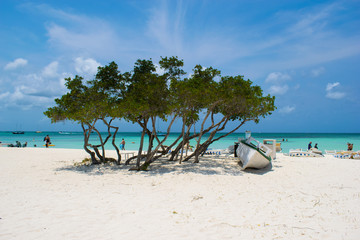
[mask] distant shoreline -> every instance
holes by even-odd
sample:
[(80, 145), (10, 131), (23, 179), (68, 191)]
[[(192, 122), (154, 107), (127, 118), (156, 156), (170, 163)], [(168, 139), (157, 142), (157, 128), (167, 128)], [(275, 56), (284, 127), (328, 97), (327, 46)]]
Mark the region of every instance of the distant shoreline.
[[(354, 150), (360, 150), (360, 133), (262, 133), (252, 132), (253, 137), (260, 141), (264, 139), (275, 139), (279, 142), (281, 142), (281, 147), (284, 153), (288, 153), (290, 149), (307, 149), (308, 144), (311, 140), (313, 144), (318, 143), (319, 149), (323, 151), (328, 150), (347, 150), (346, 142), (354, 143)], [(83, 132), (64, 132), (60, 133), (55, 131), (49, 132), (43, 132), (39, 133), (31, 131), (26, 132), (23, 134), (11, 134), (13, 133), (8, 131), (4, 132), (0, 132), (0, 141), (4, 143), (14, 143), (19, 140), (23, 145), (26, 141), (29, 147), (43, 147), (44, 141), (43, 142), (44, 136), (49, 135), (53, 144), (55, 145), (54, 148), (71, 149), (83, 149)], [(137, 150), (139, 146), (141, 132), (118, 132), (116, 138), (116, 143), (118, 147), (122, 138), (126, 140), (126, 145), (125, 149), (130, 150)], [(242, 131), (237, 133), (234, 133), (216, 142), (209, 147), (213, 149), (225, 149), (232, 145), (240, 139), (246, 136)], [(167, 142), (164, 144), (169, 144), (177, 138), (180, 133), (173, 132), (169, 136)], [(90, 141), (98, 141), (96, 133), (93, 133)], [(105, 148), (112, 151), (113, 147), (109, 142)], [(195, 145), (197, 141), (193, 140), (189, 145)], [(107, 132), (102, 132), (103, 137), (107, 135)], [(145, 138), (145, 147), (147, 147), (147, 141)]]

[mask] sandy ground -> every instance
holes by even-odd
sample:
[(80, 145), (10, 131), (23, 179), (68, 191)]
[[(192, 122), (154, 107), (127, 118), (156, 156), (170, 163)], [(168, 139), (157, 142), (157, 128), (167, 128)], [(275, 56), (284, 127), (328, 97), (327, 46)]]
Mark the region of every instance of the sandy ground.
[(138, 172), (128, 171), (129, 166), (74, 166), (74, 162), (79, 162), (88, 155), (82, 150), (14, 148), (0, 148), (0, 239), (157, 239), (360, 239), (360, 160), (337, 159), (331, 156), (316, 158), (295, 158), (278, 154), (271, 170), (263, 170), (241, 171), (236, 162), (228, 159), (203, 159), (200, 164), (163, 162), (152, 165), (151, 170), (147, 172)]

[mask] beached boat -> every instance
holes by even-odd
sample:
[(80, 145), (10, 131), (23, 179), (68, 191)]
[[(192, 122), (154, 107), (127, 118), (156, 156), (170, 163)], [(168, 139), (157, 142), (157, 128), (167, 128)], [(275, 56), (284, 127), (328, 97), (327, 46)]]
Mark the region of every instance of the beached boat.
[(278, 143), (277, 142), (275, 139), (263, 139), (263, 144), (270, 148), (271, 150), (270, 155), (272, 159), (272, 160), (276, 159), (276, 155)]
[(262, 143), (251, 137), (246, 138), (248, 139), (242, 139), (239, 141), (239, 145), (237, 149), (236, 150), (236, 156), (240, 159), (240, 163), (242, 170), (246, 169), (247, 168), (254, 168), (259, 169), (267, 167), (271, 162), (271, 157), (270, 155), (272, 151), (272, 149), (271, 149)]

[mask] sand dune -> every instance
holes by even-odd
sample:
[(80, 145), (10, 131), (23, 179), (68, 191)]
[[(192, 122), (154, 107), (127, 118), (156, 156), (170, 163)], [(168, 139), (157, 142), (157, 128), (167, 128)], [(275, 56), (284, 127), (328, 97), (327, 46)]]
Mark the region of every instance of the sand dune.
[(0, 239), (246, 239), (357, 239), (360, 235), (360, 160), (342, 160), (329, 156), (318, 158), (293, 158), (278, 154), (271, 170), (263, 171), (240, 171), (240, 167), (233, 160), (204, 158), (199, 164), (162, 162), (154, 164), (149, 172), (138, 172), (128, 171), (129, 166), (73, 166), (88, 155), (82, 150), (18, 148), (0, 148)]

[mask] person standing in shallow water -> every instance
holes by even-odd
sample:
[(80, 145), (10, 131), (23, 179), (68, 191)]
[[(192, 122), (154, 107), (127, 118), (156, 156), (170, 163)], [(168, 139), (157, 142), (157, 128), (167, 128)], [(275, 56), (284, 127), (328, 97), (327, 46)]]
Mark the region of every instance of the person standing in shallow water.
[(50, 144), (51, 144), (49, 135), (46, 135), (44, 139), (46, 148), (48, 148)]
[(312, 147), (312, 143), (311, 141), (308, 145), (308, 149), (309, 151)]
[(125, 142), (124, 138), (123, 138), (120, 144), (120, 150), (125, 150)]

